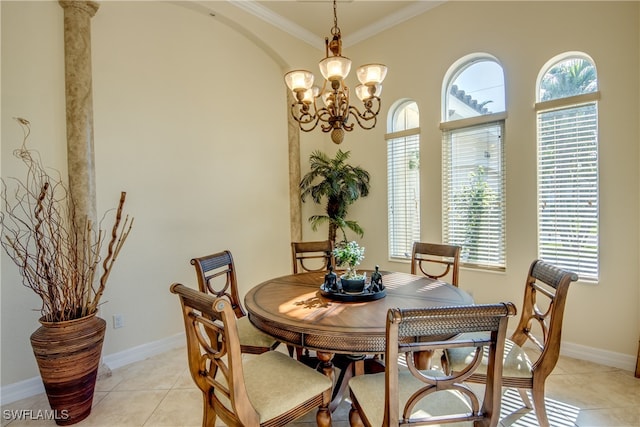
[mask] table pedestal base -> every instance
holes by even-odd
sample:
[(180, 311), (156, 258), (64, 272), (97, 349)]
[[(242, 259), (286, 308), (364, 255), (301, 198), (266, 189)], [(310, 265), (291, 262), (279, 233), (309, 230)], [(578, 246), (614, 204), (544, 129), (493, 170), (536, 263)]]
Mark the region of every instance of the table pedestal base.
[[(373, 358), (368, 358), (364, 355), (346, 355), (323, 352), (318, 352), (316, 357), (304, 355), (301, 359), (302, 362), (324, 374), (331, 379), (334, 385), (333, 389), (332, 398), (329, 409), (332, 413), (339, 406), (345, 396), (346, 391), (349, 379), (354, 376), (368, 374), (384, 372), (384, 364), (381, 359)], [(335, 372), (336, 368), (340, 371), (336, 379)]]

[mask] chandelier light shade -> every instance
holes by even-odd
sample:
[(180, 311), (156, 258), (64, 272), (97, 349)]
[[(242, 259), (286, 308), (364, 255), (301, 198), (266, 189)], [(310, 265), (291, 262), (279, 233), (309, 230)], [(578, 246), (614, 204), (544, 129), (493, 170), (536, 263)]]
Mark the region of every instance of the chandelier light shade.
[(338, 145), (343, 141), (345, 131), (352, 131), (356, 122), (362, 129), (371, 129), (375, 126), (380, 108), (380, 96), (382, 89), (382, 83), (387, 73), (387, 66), (375, 63), (363, 65), (355, 71), (360, 84), (355, 89), (356, 95), (363, 103), (362, 112), (350, 103), (349, 89), (344, 82), (351, 70), (351, 59), (342, 56), (342, 44), (341, 33), (337, 23), (337, 11), (336, 0), (333, 2), (334, 24), (331, 30), (332, 39), (325, 38), (325, 58), (319, 62), (320, 71), (324, 80), (321, 88), (314, 85), (314, 74), (306, 70), (293, 70), (284, 75), (285, 82), (297, 99), (291, 106), (291, 115), (303, 131), (310, 132), (320, 125), (322, 132), (331, 132), (331, 140)]
[(329, 81), (340, 80), (344, 80), (348, 75), (350, 71), (351, 67), (351, 60), (345, 57), (339, 56), (331, 56), (333, 57), (328, 57), (320, 61), (319, 66), (321, 73), (325, 79)]
[(311, 88), (314, 82), (314, 76), (311, 72), (304, 70), (295, 70), (290, 72), (285, 75), (285, 81), (288, 87), (294, 92), (302, 90), (305, 91)]
[(382, 64), (368, 64), (358, 68), (357, 73), (358, 80), (364, 85), (373, 84), (381, 84), (386, 76), (387, 71), (387, 67)]

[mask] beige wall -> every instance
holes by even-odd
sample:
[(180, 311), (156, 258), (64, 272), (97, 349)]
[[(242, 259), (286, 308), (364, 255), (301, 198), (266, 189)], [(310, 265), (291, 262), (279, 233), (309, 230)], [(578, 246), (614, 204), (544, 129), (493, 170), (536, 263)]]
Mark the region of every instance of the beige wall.
[[(181, 329), (176, 300), (167, 291), (171, 281), (193, 284), (190, 257), (225, 248), (233, 251), (243, 292), (262, 279), (289, 271), (288, 179), (285, 93), (281, 68), (291, 66), (313, 68), (322, 55), (321, 49), (301, 43), (220, 1), (218, 20), (185, 5), (159, 2), (102, 2), (92, 24), (97, 192), (99, 212), (115, 205), (119, 190), (128, 191), (128, 210), (137, 220), (112, 276), (100, 314), (110, 322), (113, 313), (124, 314), (125, 328), (108, 329), (104, 352), (105, 356), (177, 334)], [(638, 335), (640, 294), (638, 283), (640, 201), (638, 104), (640, 43), (638, 2), (586, 2), (582, 3), (532, 2), (450, 2), (358, 45), (343, 49), (356, 65), (370, 61), (384, 62), (391, 68), (383, 90), (384, 115), (393, 101), (409, 96), (419, 103), (422, 125), (422, 238), (440, 241), (440, 95), (443, 75), (456, 59), (478, 50), (496, 56), (504, 66), (507, 84), (507, 272), (502, 274), (463, 270), (460, 285), (473, 293), (477, 301), (510, 300), (520, 304), (525, 271), (536, 254), (535, 217), (535, 115), (533, 110), (535, 79), (545, 61), (566, 50), (580, 50), (590, 55), (597, 65), (602, 98), (600, 105), (601, 282), (597, 285), (574, 284), (567, 307), (563, 349), (619, 365), (635, 359)], [(22, 176), (11, 151), (20, 143), (21, 131), (10, 118), (21, 115), (32, 121), (32, 146), (40, 150), (47, 163), (65, 171), (64, 88), (62, 10), (55, 2), (2, 2), (2, 123), (1, 176)], [(364, 265), (409, 271), (408, 265), (387, 262), (385, 117), (374, 130), (348, 133), (340, 149), (352, 151), (352, 161), (372, 172), (372, 194), (352, 207), (352, 216), (364, 226), (367, 255)], [(1, 279), (2, 387), (38, 375), (27, 338), (37, 326), (37, 299), (20, 285), (16, 270), (3, 253)], [(302, 170), (306, 172), (309, 152), (319, 148), (331, 154), (337, 149), (325, 134), (301, 134)], [(305, 219), (318, 208), (306, 203), (303, 209), (305, 239), (324, 238), (325, 232), (311, 233)]]

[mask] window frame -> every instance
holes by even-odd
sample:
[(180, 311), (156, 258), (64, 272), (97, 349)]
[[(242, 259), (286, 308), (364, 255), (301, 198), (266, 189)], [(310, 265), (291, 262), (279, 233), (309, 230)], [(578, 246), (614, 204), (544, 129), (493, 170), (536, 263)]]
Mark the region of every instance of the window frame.
[[(396, 118), (403, 109), (415, 105), (417, 111), (419, 124), (419, 109), (415, 100), (411, 99), (404, 99), (396, 103), (390, 110), (388, 114), (388, 126), (389, 132), (385, 134), (385, 138), (387, 150), (387, 197), (388, 255), (389, 261), (409, 262), (411, 258), (411, 247), (414, 241), (419, 240), (421, 227), (420, 214), (421, 209), (420, 202), (420, 180), (419, 159), (421, 130), (419, 126), (411, 128), (395, 129)], [(418, 160), (417, 175), (414, 179), (417, 186), (417, 200), (409, 201), (405, 196), (403, 211), (407, 211), (409, 205), (414, 204), (416, 208), (416, 217), (413, 221), (414, 227), (403, 226), (401, 231), (396, 225), (393, 202), (396, 198), (392, 192), (397, 189), (392, 182), (394, 172), (391, 160), (391, 147), (394, 143), (403, 145), (406, 152), (406, 143), (411, 143), (413, 149), (418, 151)], [(396, 253), (395, 248), (404, 245), (406, 250), (404, 254)], [(404, 149), (400, 148), (393, 151), (399, 154)], [(407, 170), (401, 172), (406, 180)], [(404, 244), (397, 244), (399, 240), (404, 240)]]
[[(442, 242), (449, 244), (460, 244), (453, 241), (447, 230), (449, 229), (449, 223), (448, 207), (450, 203), (447, 198), (450, 191), (446, 174), (450, 173), (451, 167), (447, 162), (447, 152), (450, 148), (447, 135), (458, 130), (477, 128), (484, 126), (500, 126), (501, 134), (499, 152), (501, 156), (499, 160), (501, 175), (499, 179), (500, 187), (501, 225), (499, 246), (501, 262), (497, 265), (465, 261), (461, 259), (460, 265), (469, 268), (497, 271), (506, 271), (507, 260), (506, 237), (506, 155), (505, 132), (507, 115), (506, 106), (506, 85), (504, 81), (504, 69), (501, 63), (494, 56), (483, 53), (474, 53), (461, 58), (452, 64), (444, 80), (442, 91), (442, 121), (439, 127), (442, 132), (442, 173), (443, 177), (442, 186)], [(450, 102), (449, 98), (452, 85), (461, 74), (474, 64), (481, 61), (490, 61), (496, 63), (501, 68), (504, 91), (503, 93), (505, 105), (504, 111), (493, 113), (476, 115), (465, 118), (447, 121)]]

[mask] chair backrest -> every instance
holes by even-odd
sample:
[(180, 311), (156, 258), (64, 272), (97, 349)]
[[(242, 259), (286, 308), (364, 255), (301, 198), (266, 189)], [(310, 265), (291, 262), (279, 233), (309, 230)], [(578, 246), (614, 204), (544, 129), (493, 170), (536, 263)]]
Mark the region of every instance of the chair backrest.
[(553, 370), (559, 358), (563, 317), (569, 286), (572, 282), (577, 281), (578, 277), (575, 273), (558, 268), (541, 260), (536, 260), (530, 266), (525, 285), (524, 301), (518, 326), (512, 335), (511, 340), (521, 347), (529, 340), (541, 351), (538, 359), (533, 365), (538, 374), (545, 377)]
[[(516, 314), (516, 307), (511, 303), (410, 309), (392, 309), (388, 311), (386, 327), (385, 412), (383, 426), (396, 426), (413, 417), (407, 424), (425, 425), (461, 421), (479, 421), (478, 425), (497, 425), (500, 414), (502, 365), (508, 317)], [(468, 367), (449, 376), (438, 370), (418, 370), (415, 364), (417, 352), (442, 350), (456, 347), (476, 347), (475, 356), (470, 360)], [(463, 383), (480, 366), (483, 357), (488, 357), (487, 381), (485, 389), (472, 389)], [(448, 337), (466, 332), (485, 332), (484, 338), (479, 339), (449, 340)], [(452, 396), (457, 403), (463, 402), (465, 407), (461, 412), (456, 411), (451, 401)], [(414, 383), (409, 392), (404, 392), (404, 386)], [(400, 368), (400, 364), (406, 364), (407, 369)], [(421, 415), (414, 419), (416, 412)]]
[(327, 270), (329, 265), (335, 267), (335, 259), (333, 253), (334, 246), (331, 240), (323, 241), (291, 242), (292, 253), (293, 273), (321, 271)]
[(459, 246), (442, 244), (415, 242), (412, 250), (411, 273), (415, 274), (421, 273), (433, 279), (441, 279), (451, 272), (451, 284), (458, 287), (459, 266), (460, 254), (461, 248)]
[(181, 301), (187, 344), (189, 367), (192, 378), (198, 387), (207, 397), (216, 414), (228, 425), (259, 426), (259, 415), (249, 400), (245, 386), (241, 352), (235, 314), (227, 298), (218, 298), (179, 284), (173, 284), (170, 288), (171, 292), (178, 295)]
[(226, 250), (224, 251), (201, 257), (191, 259), (190, 263), (195, 267), (199, 290), (202, 292), (210, 294), (218, 298), (224, 298), (228, 299), (234, 312), (238, 318), (246, 315), (239, 298), (238, 287), (233, 259), (230, 251)]

